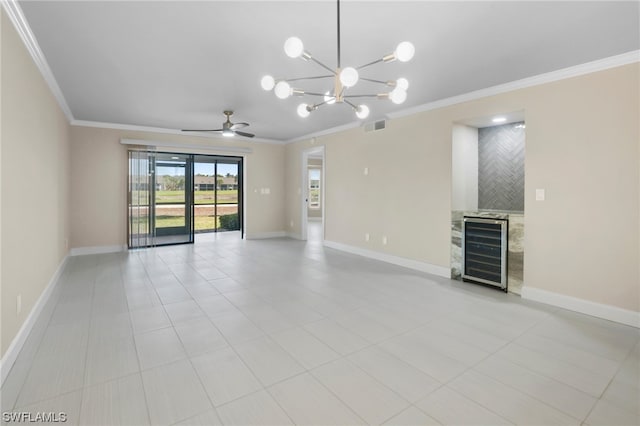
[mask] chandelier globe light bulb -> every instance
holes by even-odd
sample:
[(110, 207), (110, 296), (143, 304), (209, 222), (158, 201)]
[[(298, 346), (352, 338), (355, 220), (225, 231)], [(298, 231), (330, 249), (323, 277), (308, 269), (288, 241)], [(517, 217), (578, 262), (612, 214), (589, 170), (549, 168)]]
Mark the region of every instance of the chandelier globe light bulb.
[(398, 78), (396, 81), (396, 87), (399, 88), (400, 88), (406, 91), (409, 87), (409, 83), (407, 79), (405, 78)]
[(361, 105), (359, 105), (356, 109), (356, 116), (360, 119), (364, 119), (368, 117), (370, 112), (369, 107), (363, 104)]
[(281, 99), (285, 99), (289, 97), (291, 94), (291, 88), (289, 84), (285, 81), (279, 81), (275, 86), (274, 91), (276, 96)]
[(351, 67), (347, 67), (341, 70), (339, 78), (341, 83), (347, 88), (352, 87), (358, 82), (359, 76), (358, 72), (355, 68)]
[(285, 41), (284, 48), (286, 55), (292, 58), (297, 58), (301, 56), (304, 51), (304, 44), (299, 38), (295, 37), (290, 37)]
[(410, 61), (413, 57), (415, 53), (415, 47), (411, 42), (405, 41), (400, 43), (399, 43), (394, 52), (395, 57), (401, 62), (406, 62)]
[(407, 96), (407, 92), (401, 88), (397, 88), (390, 92), (389, 97), (392, 102), (396, 104), (401, 104), (406, 101)]
[(261, 87), (266, 91), (270, 91), (274, 88), (275, 84), (275, 79), (270, 75), (265, 75), (261, 80)]
[(297, 112), (300, 117), (305, 118), (309, 116), (310, 115), (310, 111), (308, 105), (304, 103), (301, 103), (297, 108)]

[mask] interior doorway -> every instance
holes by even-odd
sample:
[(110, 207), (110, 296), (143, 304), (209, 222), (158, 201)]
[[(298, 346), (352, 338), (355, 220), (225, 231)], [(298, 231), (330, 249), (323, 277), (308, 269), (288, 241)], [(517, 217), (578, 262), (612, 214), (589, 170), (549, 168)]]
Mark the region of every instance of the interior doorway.
[(325, 210), (325, 174), (326, 169), (325, 164), (325, 153), (324, 146), (313, 148), (303, 151), (302, 166), (302, 195), (301, 238), (308, 241), (320, 242), (324, 241)]

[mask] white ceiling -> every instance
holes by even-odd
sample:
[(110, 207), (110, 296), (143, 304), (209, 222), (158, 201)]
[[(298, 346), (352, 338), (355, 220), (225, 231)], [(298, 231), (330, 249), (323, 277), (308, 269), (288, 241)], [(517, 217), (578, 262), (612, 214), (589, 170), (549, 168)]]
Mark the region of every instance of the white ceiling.
[[(336, 5), (334, 1), (127, 1), (81, 1), (64, 2), (50, 1), (23, 1), (19, 3), (75, 119), (79, 120), (174, 129), (220, 127), (225, 109), (235, 110), (234, 121), (250, 121), (249, 131), (262, 138), (286, 141), (358, 121), (346, 104), (321, 108), (304, 120), (295, 113), (300, 98), (281, 100), (260, 88), (260, 79), (265, 73), (287, 78), (325, 74), (324, 70), (310, 62), (288, 58), (283, 51), (284, 40), (293, 34), (301, 38), (312, 55), (333, 67), (336, 63)], [(406, 103), (399, 106), (388, 101), (370, 100), (371, 114), (367, 121), (383, 118), (390, 113), (509, 82), (640, 49), (639, 2), (480, 1), (342, 1), (342, 66), (360, 65), (392, 52), (398, 42), (410, 39), (417, 48), (412, 62), (380, 64), (367, 69), (363, 76), (383, 80), (405, 77), (411, 82)], [(351, 93), (378, 92), (379, 87), (362, 81)], [(323, 84), (299, 84), (308, 91), (328, 91), (329, 79)]]

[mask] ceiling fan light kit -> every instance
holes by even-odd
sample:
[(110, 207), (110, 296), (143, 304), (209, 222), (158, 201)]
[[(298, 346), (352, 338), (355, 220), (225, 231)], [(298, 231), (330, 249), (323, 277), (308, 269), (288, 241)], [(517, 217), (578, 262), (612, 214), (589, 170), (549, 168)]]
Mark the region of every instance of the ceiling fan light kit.
[[(331, 68), (320, 61), (304, 49), (304, 43), (297, 37), (289, 37), (284, 44), (285, 54), (291, 58), (300, 58), (306, 61), (312, 61), (332, 74), (327, 75), (282, 79), (277, 79), (269, 74), (261, 78), (261, 87), (266, 91), (273, 91), (278, 99), (286, 99), (292, 96), (313, 96), (321, 98), (316, 103), (302, 103), (298, 105), (297, 112), (299, 116), (305, 118), (321, 106), (342, 103), (351, 107), (359, 119), (366, 119), (370, 112), (369, 106), (362, 104), (356, 104), (358, 98), (368, 98), (387, 99), (396, 104), (401, 104), (406, 100), (409, 83), (406, 78), (386, 81), (362, 77), (360, 70), (379, 63), (386, 63), (394, 61), (407, 62), (411, 60), (415, 53), (415, 47), (411, 42), (405, 41), (398, 44), (394, 52), (381, 58), (357, 67), (341, 67), (340, 17), (340, 0), (337, 0), (337, 68)], [(333, 79), (333, 88), (323, 93), (308, 92), (291, 86), (292, 82), (318, 79)], [(388, 92), (372, 94), (348, 94), (347, 90), (355, 87), (360, 80), (383, 85), (388, 88)]]

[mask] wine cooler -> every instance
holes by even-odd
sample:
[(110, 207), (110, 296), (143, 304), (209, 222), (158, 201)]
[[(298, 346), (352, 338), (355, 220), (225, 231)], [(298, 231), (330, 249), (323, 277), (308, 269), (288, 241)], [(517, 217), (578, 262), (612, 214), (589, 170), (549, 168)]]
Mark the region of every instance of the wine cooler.
[(507, 291), (507, 268), (508, 220), (504, 219), (479, 218), (475, 217), (463, 217), (463, 224), (462, 253), (463, 280), (476, 282), (495, 286)]

